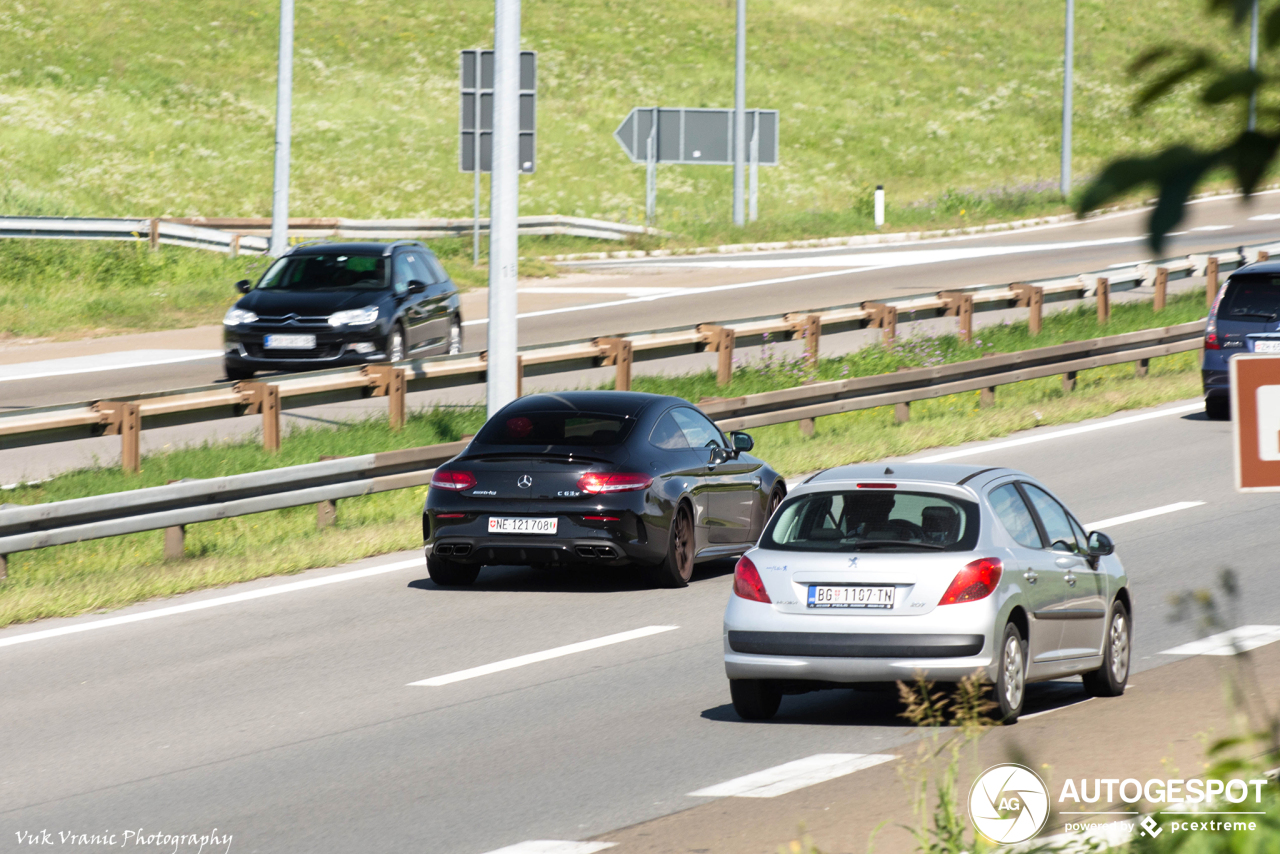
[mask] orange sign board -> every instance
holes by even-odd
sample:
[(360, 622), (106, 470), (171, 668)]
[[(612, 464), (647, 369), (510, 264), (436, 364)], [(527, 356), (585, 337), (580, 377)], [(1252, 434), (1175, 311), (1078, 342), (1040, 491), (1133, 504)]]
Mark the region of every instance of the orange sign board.
[(1239, 491), (1280, 491), (1280, 355), (1240, 354), (1230, 359), (1229, 366), (1235, 459), (1236, 486)]

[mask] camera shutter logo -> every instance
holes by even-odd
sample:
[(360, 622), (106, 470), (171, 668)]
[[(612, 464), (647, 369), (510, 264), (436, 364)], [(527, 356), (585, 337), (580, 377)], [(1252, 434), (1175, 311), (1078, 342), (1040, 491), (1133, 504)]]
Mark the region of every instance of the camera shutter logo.
[(529, 488), (532, 484), (532, 477), (526, 474), (520, 476), (517, 482), (519, 487), (524, 488)]
[(1049, 797), (1047, 788), (1042, 779), (1031, 769), (1015, 764), (1001, 764), (984, 771), (974, 782), (969, 796), (969, 813), (975, 828), (982, 836), (997, 844), (1016, 844), (1033, 838), (1045, 827), (1049, 813)]

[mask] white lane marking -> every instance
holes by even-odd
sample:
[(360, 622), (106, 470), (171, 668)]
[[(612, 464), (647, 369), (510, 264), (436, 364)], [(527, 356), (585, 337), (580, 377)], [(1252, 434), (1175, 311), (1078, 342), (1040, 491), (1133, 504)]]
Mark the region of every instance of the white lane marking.
[(530, 840), (492, 851), (487, 854), (592, 854), (617, 845), (613, 842), (585, 842), (554, 840)]
[(623, 642), (637, 639), (673, 630), (680, 627), (658, 625), (641, 628), (512, 658), (460, 671), (409, 683), (407, 687), (423, 686), (436, 687), (486, 675)]
[[(838, 276), (861, 271), (842, 269), (760, 280), (726, 285), (684, 289), (640, 297), (530, 312), (517, 314), (517, 319), (524, 319), (629, 305), (654, 301), (672, 296), (686, 296), (757, 287)], [(463, 326), (484, 325), (488, 323), (488, 318), (481, 318), (463, 322)]]
[(1134, 266), (1145, 263), (1149, 263), (1153, 260), (1149, 258), (1147, 259), (1142, 259), (1130, 262), (1126, 262), (1108, 265), (1108, 269), (1120, 268)]
[(1163, 651), (1158, 654), (1169, 655), (1204, 655), (1227, 656), (1261, 647), (1280, 640), (1280, 626), (1266, 625), (1246, 625)]
[(50, 629), (34, 631), (0, 638), (0, 647), (10, 646), (181, 614), (238, 603), (365, 578), (413, 567), (424, 568), (423, 558), (409, 560), (248, 591), (210, 599)]
[(1204, 501), (1184, 501), (1106, 519), (1085, 525), (1086, 529), (1091, 531), (1111, 527), (1204, 505)]
[(1235, 227), (1231, 225), (1206, 225), (1204, 226), (1193, 227), (1188, 230), (1194, 232), (1207, 232), (1225, 230)]
[(208, 360), (222, 357), (223, 352), (219, 350), (133, 350), (99, 355), (48, 360), (0, 366), (0, 382), (38, 379), (66, 375), (128, 369), (193, 361)]
[(941, 462), (1055, 439), (1079, 435), (1101, 430), (1137, 423), (1165, 416), (1185, 414), (1203, 409), (1203, 403), (1197, 402), (1127, 417), (1094, 423), (1046, 433), (1014, 439), (956, 451), (951, 451), (924, 457), (912, 458), (911, 462)]
[(1135, 243), (1145, 240), (1144, 235), (1073, 241), (929, 249), (909, 249), (891, 252), (873, 252), (863, 251), (793, 258), (765, 258), (761, 259), (665, 261), (661, 267), (753, 269), (793, 269), (799, 267), (860, 267), (913, 266), (1014, 255), (1038, 253)]
[(1270, 213), (1268, 214), (1257, 215), (1248, 218), (1249, 221), (1272, 221), (1280, 219), (1280, 213)]
[(688, 793), (690, 797), (738, 797), (771, 798), (897, 759), (894, 755), (871, 754), (819, 754), (791, 762)]
[(530, 286), (519, 288), (518, 293), (523, 294), (566, 294), (573, 295), (580, 294), (642, 296), (657, 294), (679, 293), (686, 289), (675, 287), (647, 287), (641, 286), (631, 287), (555, 286)]
[[(1095, 698), (1090, 697), (1082, 700), (1079, 700), (1059, 706), (1033, 713), (1020, 715), (1018, 721), (1025, 721), (1053, 713), (1060, 710), (1077, 706), (1090, 701)], [(1126, 689), (1133, 686), (1126, 685)]]

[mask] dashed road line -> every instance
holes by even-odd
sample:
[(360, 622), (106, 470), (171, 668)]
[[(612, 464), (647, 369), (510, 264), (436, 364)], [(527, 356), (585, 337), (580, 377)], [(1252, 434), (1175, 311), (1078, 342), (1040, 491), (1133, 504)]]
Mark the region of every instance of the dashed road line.
[(1203, 655), (1226, 656), (1255, 649), (1275, 642), (1280, 641), (1280, 626), (1270, 625), (1245, 625), (1195, 641), (1162, 651), (1160, 655)]
[(1110, 518), (1084, 525), (1087, 530), (1096, 530), (1120, 525), (1204, 505), (1205, 501), (1184, 501)]
[(555, 840), (529, 840), (489, 852), (487, 854), (592, 854), (618, 845), (612, 842), (586, 842)]
[(438, 687), (560, 657), (645, 637), (677, 629), (678, 626), (656, 625), (619, 633), (508, 659), (460, 671), (409, 683), (407, 687)]
[(771, 798), (897, 759), (894, 755), (874, 754), (819, 754), (753, 773), (689, 793), (689, 797), (736, 797)]
[(30, 380), (69, 375), (138, 368), (220, 358), (224, 353), (220, 350), (133, 350), (98, 355), (57, 359), (0, 366), (0, 382)]

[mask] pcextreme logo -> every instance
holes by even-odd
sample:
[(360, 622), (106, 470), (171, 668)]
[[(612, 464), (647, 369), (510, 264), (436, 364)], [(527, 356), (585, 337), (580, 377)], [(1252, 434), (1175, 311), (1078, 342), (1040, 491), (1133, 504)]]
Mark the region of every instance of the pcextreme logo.
[(998, 844), (1015, 844), (1031, 839), (1043, 829), (1049, 816), (1049, 799), (1047, 787), (1041, 778), (1031, 769), (1015, 764), (1001, 764), (984, 771), (974, 782), (969, 797), (969, 813), (976, 830), (987, 839)]

